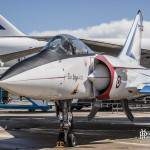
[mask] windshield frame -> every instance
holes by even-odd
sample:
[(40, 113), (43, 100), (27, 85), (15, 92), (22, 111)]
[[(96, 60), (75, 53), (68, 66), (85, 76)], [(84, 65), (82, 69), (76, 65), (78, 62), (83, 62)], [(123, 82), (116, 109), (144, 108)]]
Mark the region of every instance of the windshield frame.
[[(94, 51), (93, 51), (83, 42), (81, 40), (70, 35), (58, 35), (54, 37), (50, 40), (49, 41), (46, 47), (44, 48), (49, 50), (52, 51), (57, 51), (55, 52), (59, 51), (61, 53), (62, 50), (62, 54), (63, 53), (69, 56), (70, 55), (75, 55), (75, 56), (79, 55), (83, 55), (94, 54)], [(52, 43), (53, 42), (58, 39), (61, 39), (61, 44), (57, 45), (54, 49), (52, 46), (50, 46)]]

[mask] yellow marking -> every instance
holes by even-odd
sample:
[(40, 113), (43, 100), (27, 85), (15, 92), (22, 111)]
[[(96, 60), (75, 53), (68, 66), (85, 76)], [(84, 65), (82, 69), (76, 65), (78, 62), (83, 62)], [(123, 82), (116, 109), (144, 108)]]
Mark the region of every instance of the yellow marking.
[(60, 150), (61, 147), (63, 150), (64, 146), (64, 142), (62, 141), (57, 141), (56, 146), (56, 148), (60, 148), (58, 149)]

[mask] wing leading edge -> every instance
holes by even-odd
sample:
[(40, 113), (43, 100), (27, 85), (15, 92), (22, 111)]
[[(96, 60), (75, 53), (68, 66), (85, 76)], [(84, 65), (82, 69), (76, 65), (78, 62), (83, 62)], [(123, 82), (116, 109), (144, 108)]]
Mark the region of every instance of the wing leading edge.
[(39, 52), (43, 47), (35, 47), (37, 48), (33, 48), (29, 49), (16, 52), (6, 54), (0, 55), (0, 60), (3, 62), (8, 62), (8, 61), (16, 59), (29, 55)]

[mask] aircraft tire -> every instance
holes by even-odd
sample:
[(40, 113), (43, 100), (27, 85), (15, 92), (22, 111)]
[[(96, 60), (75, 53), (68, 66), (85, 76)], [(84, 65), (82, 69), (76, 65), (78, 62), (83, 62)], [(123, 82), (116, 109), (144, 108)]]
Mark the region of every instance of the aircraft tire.
[(75, 147), (77, 144), (77, 140), (74, 134), (72, 134), (72, 133), (68, 135), (68, 146), (71, 147)]
[(81, 110), (82, 108), (82, 106), (77, 106), (76, 108), (77, 110)]

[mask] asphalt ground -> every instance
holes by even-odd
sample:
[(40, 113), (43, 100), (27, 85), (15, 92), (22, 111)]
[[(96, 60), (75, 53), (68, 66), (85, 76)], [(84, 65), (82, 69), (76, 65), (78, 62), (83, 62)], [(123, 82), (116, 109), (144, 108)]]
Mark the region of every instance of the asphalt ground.
[[(88, 121), (87, 116), (89, 112), (88, 109), (80, 112), (74, 112), (74, 127), (75, 127), (74, 131), (76, 135), (78, 144), (75, 148), (65, 148), (63, 149), (85, 150), (83, 149), (90, 150), (96, 149), (99, 150), (104, 150), (136, 149), (136, 150), (140, 149), (149, 150), (150, 148), (150, 134), (145, 139), (140, 139), (140, 133), (141, 129), (146, 130), (148, 134), (150, 133), (150, 112), (138, 112), (134, 113), (135, 117), (135, 121), (131, 122), (125, 117), (124, 113), (120, 112), (98, 112), (95, 119)], [(25, 111), (18, 111), (0, 110), (0, 150), (41, 150), (56, 149), (56, 143), (58, 132), (59, 123), (56, 117), (54, 112), (44, 113), (38, 112), (34, 113), (30, 113)]]

